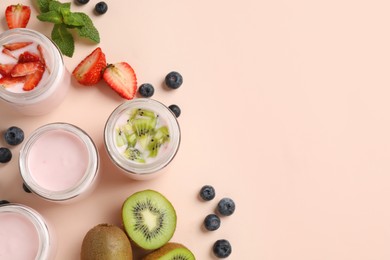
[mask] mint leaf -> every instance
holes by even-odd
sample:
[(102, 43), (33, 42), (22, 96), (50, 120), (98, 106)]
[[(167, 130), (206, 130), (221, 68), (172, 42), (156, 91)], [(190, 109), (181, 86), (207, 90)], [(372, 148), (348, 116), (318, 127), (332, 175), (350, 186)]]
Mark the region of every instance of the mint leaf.
[(37, 3), (38, 1), (38, 6), (41, 13), (48, 12), (49, 10), (49, 3), (53, 1), (54, 0), (38, 0)]
[(71, 13), (70, 10), (66, 9), (61, 9), (62, 17), (63, 17), (63, 21), (66, 25), (74, 27), (83, 26), (85, 25), (83, 18), (81, 16), (74, 13)]
[(95, 26), (94, 26), (92, 21), (89, 16), (84, 13), (78, 12), (74, 13), (72, 13), (79, 16), (83, 19), (84, 23), (84, 26), (75, 28), (78, 32), (79, 36), (90, 39), (91, 40), (97, 43), (101, 42), (100, 41), (100, 36), (98, 31)]
[(74, 52), (74, 47), (75, 49), (73, 35), (69, 32), (64, 24), (55, 24), (52, 31), (51, 36), (52, 39), (57, 45), (61, 51), (63, 55), (70, 57), (72, 57)]
[(45, 12), (38, 15), (37, 18), (41, 21), (46, 22), (50, 22), (55, 24), (59, 24), (63, 23), (62, 16), (62, 15), (55, 11), (47, 11), (49, 12)]
[(70, 10), (71, 3), (70, 2), (64, 3), (60, 3), (62, 2), (56, 1), (54, 0), (49, 3), (49, 10), (52, 11), (58, 11), (56, 12), (61, 13), (61, 10), (63, 9), (67, 10), (66, 9)]

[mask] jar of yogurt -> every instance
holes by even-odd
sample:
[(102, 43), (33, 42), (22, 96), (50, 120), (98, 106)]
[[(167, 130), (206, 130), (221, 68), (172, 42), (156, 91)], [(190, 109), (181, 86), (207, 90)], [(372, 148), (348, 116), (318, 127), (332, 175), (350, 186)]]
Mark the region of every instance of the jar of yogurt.
[(56, 241), (54, 232), (42, 216), (38, 212), (31, 208), (20, 204), (9, 203), (0, 205), (0, 259), (25, 260), (47, 260), (54, 259), (56, 251)]
[(61, 52), (53, 42), (47, 37), (39, 32), (23, 28), (19, 28), (6, 31), (0, 34), (0, 101), (4, 102), (21, 113), (27, 115), (40, 115), (48, 113), (60, 104), (69, 88), (71, 78), (70, 73), (66, 70)]
[(160, 102), (152, 99), (141, 98), (137, 98), (119, 105), (112, 113), (107, 120), (104, 131), (104, 137), (105, 147), (113, 163), (124, 173), (128, 176), (134, 179), (141, 180), (149, 179), (160, 174), (163, 168), (167, 166), (174, 158), (179, 148), (181, 137), (180, 127), (176, 118), (169, 108)]
[(85, 197), (92, 190), (95, 185), (99, 170), (99, 157), (97, 149), (93, 141), (88, 134), (81, 129), (69, 123), (52, 123), (43, 126), (35, 130), (29, 137), (21, 149), (19, 159), (20, 172), (25, 185), (33, 193), (44, 199), (55, 202), (66, 202), (73, 201), (77, 198)]

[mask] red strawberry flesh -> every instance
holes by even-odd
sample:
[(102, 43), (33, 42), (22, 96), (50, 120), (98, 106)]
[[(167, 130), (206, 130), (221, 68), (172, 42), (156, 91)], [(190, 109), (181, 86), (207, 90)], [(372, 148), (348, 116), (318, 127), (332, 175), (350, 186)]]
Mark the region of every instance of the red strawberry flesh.
[(17, 63), (14, 67), (10, 73), (10, 74), (12, 77), (16, 77), (25, 76), (30, 74), (35, 73), (36, 69), (37, 71), (39, 67), (43, 66), (39, 61), (37, 62), (33, 62)]
[(16, 4), (18, 5), (11, 5), (7, 6), (5, 13), (5, 15), (7, 23), (9, 29), (18, 28), (25, 28), (27, 25), (29, 21), (31, 13), (31, 10), (29, 6), (27, 6), (20, 4)]
[(37, 54), (29, 52), (30, 51), (26, 51), (21, 54), (20, 54), (18, 59), (18, 63), (35, 62), (41, 61), (41, 58)]
[(137, 80), (136, 75), (132, 67), (128, 63), (124, 62), (113, 64), (108, 65), (104, 71), (103, 78), (110, 87), (114, 90), (122, 97), (129, 100), (133, 98), (136, 92), (137, 88)]
[(16, 64), (0, 64), (0, 76), (1, 74), (4, 78), (5, 77), (9, 76), (11, 72), (15, 65)]
[(89, 86), (94, 85), (99, 82), (102, 77), (102, 71), (106, 66), (106, 60), (105, 55), (102, 51), (100, 47), (98, 47), (91, 53), (79, 63), (73, 71), (72, 74), (79, 83), (83, 85)]
[(11, 51), (5, 48), (3, 48), (2, 53), (3, 53), (8, 56), (14, 59), (17, 59), (12, 53)]
[(5, 77), (0, 78), (0, 86), (6, 88), (14, 86), (14, 85), (19, 83), (23, 83), (26, 79), (25, 77), (16, 77), (14, 78), (9, 76), (5, 76)]
[(25, 47), (33, 43), (31, 42), (13, 42), (15, 43), (4, 44), (3, 47), (11, 51), (17, 50)]
[(45, 68), (42, 63), (38, 62), (39, 66), (35, 72), (26, 76), (26, 80), (23, 87), (23, 90), (28, 91), (29, 91), (33, 89), (38, 85), (41, 80), (45, 70)]

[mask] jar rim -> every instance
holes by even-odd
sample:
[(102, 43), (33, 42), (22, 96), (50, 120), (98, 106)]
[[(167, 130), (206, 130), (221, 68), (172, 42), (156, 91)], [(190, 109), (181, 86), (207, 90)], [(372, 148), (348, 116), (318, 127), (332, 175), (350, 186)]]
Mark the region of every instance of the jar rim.
[(19, 214), (27, 218), (34, 226), (37, 232), (39, 241), (39, 245), (37, 254), (35, 259), (48, 259), (51, 254), (50, 251), (52, 247), (52, 234), (50, 234), (49, 228), (47, 224), (42, 215), (35, 210), (30, 207), (21, 204), (15, 203), (7, 203), (9, 204), (0, 205), (0, 213), (14, 213)]
[[(107, 119), (104, 131), (104, 141), (106, 150), (112, 162), (130, 176), (150, 175), (166, 167), (173, 159), (176, 155), (180, 145), (181, 139), (181, 132), (179, 124), (176, 117), (170, 109), (162, 103), (156, 100), (148, 98), (137, 98), (123, 103), (116, 107)], [(118, 150), (116, 147), (114, 135), (116, 123), (117, 121), (123, 114), (132, 109), (137, 109), (139, 108), (150, 109), (157, 113), (159, 117), (164, 118), (167, 122), (170, 133), (169, 151), (162, 156), (159, 156), (154, 162), (141, 164), (143, 163), (132, 162), (124, 157)]]
[[(99, 156), (97, 148), (92, 139), (84, 130), (70, 123), (57, 122), (44, 125), (36, 129), (30, 136), (26, 142), (25, 142), (20, 151), (19, 160), (20, 173), (27, 188), (35, 194), (45, 199), (52, 201), (64, 201), (72, 199), (84, 193), (93, 183), (97, 178), (99, 167)], [(58, 130), (62, 130), (74, 135), (76, 137), (84, 144), (87, 150), (89, 159), (87, 168), (82, 178), (75, 185), (64, 190), (54, 191), (44, 188), (35, 181), (32, 176), (27, 163), (30, 150), (36, 141), (43, 135), (51, 131), (55, 131)]]

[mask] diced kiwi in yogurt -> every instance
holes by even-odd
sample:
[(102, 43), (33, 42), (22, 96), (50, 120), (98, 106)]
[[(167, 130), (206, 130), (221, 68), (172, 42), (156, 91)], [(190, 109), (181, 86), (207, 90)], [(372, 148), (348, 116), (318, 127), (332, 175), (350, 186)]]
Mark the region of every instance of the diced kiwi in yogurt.
[(129, 160), (140, 163), (146, 163), (148, 158), (153, 158), (157, 156), (161, 148), (164, 144), (168, 143), (170, 139), (169, 134), (169, 128), (165, 125), (163, 125), (158, 115), (153, 111), (141, 108), (131, 110), (127, 115), (128, 117), (125, 124), (117, 126), (115, 132), (115, 139), (116, 145), (121, 151), (124, 157)]

